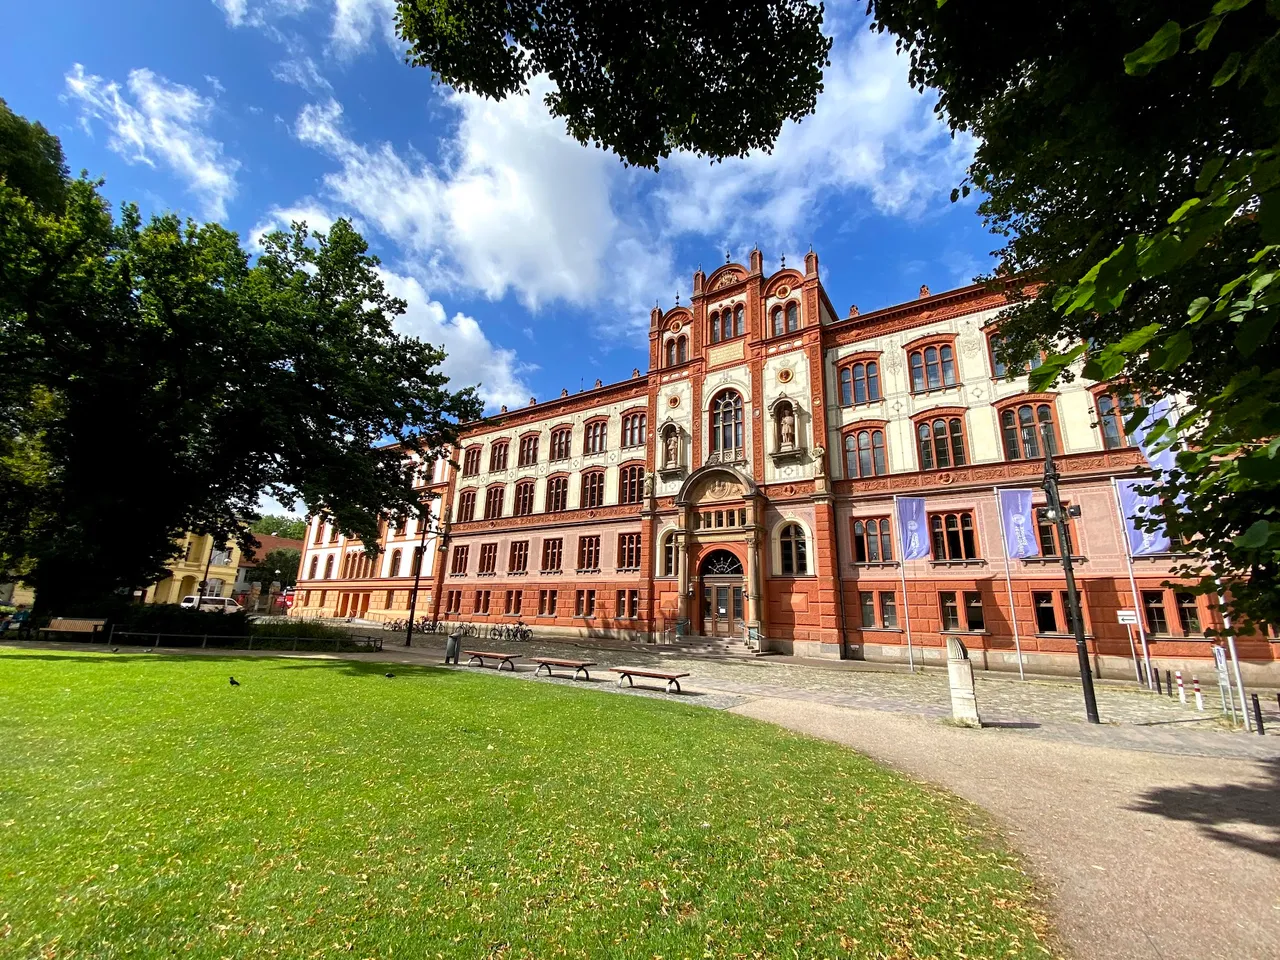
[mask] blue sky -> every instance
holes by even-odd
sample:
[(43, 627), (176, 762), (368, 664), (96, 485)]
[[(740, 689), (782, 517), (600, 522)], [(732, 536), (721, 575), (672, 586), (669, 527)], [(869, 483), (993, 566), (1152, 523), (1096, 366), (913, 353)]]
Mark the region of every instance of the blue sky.
[(461, 383), (478, 383), (491, 408), (623, 378), (647, 364), (648, 309), (688, 295), (692, 271), (761, 246), (768, 270), (783, 256), (796, 265), (811, 244), (819, 253), (827, 291), (840, 314), (855, 302), (863, 312), (913, 298), (923, 283), (935, 292), (966, 283), (989, 266), (988, 252), (997, 245), (974, 212), (974, 202), (949, 203), (972, 151), (968, 140), (953, 140), (932, 113), (932, 99), (911, 91), (890, 39), (866, 31), (862, 1), (828, 3), (826, 29), (836, 39), (816, 115), (786, 127), (775, 152), (714, 165), (690, 156), (672, 157), (659, 173), (625, 169), (614, 155), (574, 143), (544, 110), (539, 93), (498, 104), (438, 87), (427, 71), (406, 66), (391, 27), (393, 0), (118, 0), (112, 1), (12, 4), (0, 46), (0, 93), (17, 113), (40, 120), (61, 138), (72, 169), (105, 177), (110, 198), (220, 221), (249, 239), (297, 217), (321, 228), (338, 216), (352, 217), (382, 260), (388, 288), (411, 304), (401, 329), (446, 346), (450, 374)]

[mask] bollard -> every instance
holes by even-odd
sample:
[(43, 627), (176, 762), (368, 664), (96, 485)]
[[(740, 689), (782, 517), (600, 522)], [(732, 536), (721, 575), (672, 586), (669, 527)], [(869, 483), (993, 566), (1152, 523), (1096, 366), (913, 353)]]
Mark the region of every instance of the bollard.
[(1198, 677), (1192, 676), (1194, 697), (1196, 702), (1197, 710), (1203, 713), (1204, 709), (1204, 705), (1202, 693)]
[(1181, 703), (1185, 705), (1187, 701), (1182, 675), (1182, 673), (1179, 669), (1176, 673), (1178, 696)]
[(1161, 685), (1160, 673), (1158, 669), (1153, 669), (1152, 674), (1153, 672), (1155, 683), (1155, 688), (1157, 695), (1161, 695), (1163, 692)]
[(1167, 695), (1172, 698), (1174, 694), (1172, 675), (1170, 670), (1166, 669), (1165, 674), (1165, 683)]
[(1260, 735), (1264, 735), (1263, 717), (1258, 696), (1255, 692), (1251, 696), (1257, 732)]

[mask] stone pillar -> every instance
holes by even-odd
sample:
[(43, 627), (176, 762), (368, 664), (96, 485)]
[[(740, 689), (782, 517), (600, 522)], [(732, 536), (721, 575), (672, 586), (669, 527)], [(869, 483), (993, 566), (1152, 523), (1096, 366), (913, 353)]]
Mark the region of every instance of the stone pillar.
[(976, 703), (976, 694), (972, 666), (967, 650), (962, 641), (950, 635), (947, 639), (949, 684), (953, 710), (953, 720), (958, 724), (971, 727), (980, 727), (981, 723)]
[[(678, 617), (684, 619), (692, 620), (691, 607), (689, 600), (690, 572), (689, 539), (688, 527), (689, 511), (688, 505), (680, 507), (680, 523), (675, 535), (678, 572)], [(691, 624), (689, 632), (693, 632)]]
[(749, 625), (763, 632), (764, 625), (762, 583), (763, 579), (760, 552), (761, 535), (764, 529), (760, 515), (761, 506), (757, 497), (751, 497), (746, 502), (747, 515), (746, 538), (748, 559), (747, 570), (747, 585), (748, 599), (747, 618)]

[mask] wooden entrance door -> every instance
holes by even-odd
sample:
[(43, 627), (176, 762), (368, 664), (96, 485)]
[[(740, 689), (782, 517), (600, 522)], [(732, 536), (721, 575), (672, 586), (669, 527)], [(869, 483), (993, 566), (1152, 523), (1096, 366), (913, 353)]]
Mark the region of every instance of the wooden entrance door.
[(741, 579), (703, 578), (702, 633), (708, 636), (735, 636), (741, 633), (743, 621), (744, 593)]

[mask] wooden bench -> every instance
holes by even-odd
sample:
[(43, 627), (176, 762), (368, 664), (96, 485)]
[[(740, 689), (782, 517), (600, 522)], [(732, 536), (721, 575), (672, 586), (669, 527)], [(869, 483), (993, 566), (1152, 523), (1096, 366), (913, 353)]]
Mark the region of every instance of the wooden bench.
[(469, 658), (468, 666), (478, 663), (481, 667), (485, 666), (485, 659), (498, 661), (497, 669), (501, 671), (504, 664), (513, 672), (515, 671), (514, 660), (519, 659), (522, 655), (488, 651), (473, 651), (467, 650), (463, 651)]
[(609, 670), (618, 674), (618, 686), (622, 686), (624, 678), (629, 686), (634, 686), (633, 677), (660, 679), (666, 681), (666, 692), (671, 693), (674, 686), (674, 692), (681, 692), (679, 679), (689, 677), (689, 673), (678, 673), (629, 667), (614, 667)]
[(370, 636), (351, 636), (348, 641), (357, 646), (366, 646), (373, 650), (380, 651), (383, 649), (383, 638)]
[(590, 680), (588, 668), (597, 664), (594, 662), (542, 657), (529, 658), (538, 665), (535, 669), (535, 676), (545, 667), (548, 678), (554, 675), (551, 667), (555, 666), (574, 669), (573, 679), (578, 680), (580, 673), (586, 680)]
[(106, 623), (104, 619), (64, 618), (54, 617), (48, 626), (40, 629), (39, 633), (43, 634), (50, 633), (79, 633), (88, 634), (95, 638), (102, 631)]

